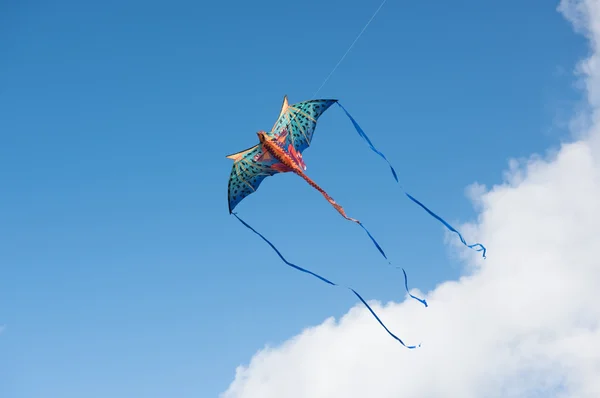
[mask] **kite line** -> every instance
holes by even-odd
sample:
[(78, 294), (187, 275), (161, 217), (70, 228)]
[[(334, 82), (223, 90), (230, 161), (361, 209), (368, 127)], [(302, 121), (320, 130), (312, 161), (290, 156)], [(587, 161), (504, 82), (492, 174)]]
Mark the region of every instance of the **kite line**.
[(388, 0), (383, 0), (380, 5), (359, 33), (343, 55), (322, 83), (321, 85), (313, 95), (310, 99), (314, 99), (315, 97), (325, 85), (329, 79), (337, 69), (351, 50), (378, 13), (386, 2)]

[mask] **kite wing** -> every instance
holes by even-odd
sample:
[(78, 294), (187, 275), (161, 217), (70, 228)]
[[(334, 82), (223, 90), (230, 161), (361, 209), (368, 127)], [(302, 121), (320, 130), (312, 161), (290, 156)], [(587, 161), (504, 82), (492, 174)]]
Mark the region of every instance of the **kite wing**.
[(281, 164), (268, 153), (262, 149), (262, 145), (258, 145), (226, 157), (234, 160), (228, 184), (228, 191), (229, 213), (247, 196), (256, 191), (263, 180), (267, 177), (286, 170), (278, 168)]
[(302, 153), (311, 143), (314, 131), (319, 117), (333, 104), (338, 100), (328, 99), (319, 99), (306, 101), (291, 105), (288, 104), (287, 95), (284, 99), (280, 114), (269, 135), (274, 138), (278, 136), (286, 129), (289, 134), (287, 140), (298, 152)]

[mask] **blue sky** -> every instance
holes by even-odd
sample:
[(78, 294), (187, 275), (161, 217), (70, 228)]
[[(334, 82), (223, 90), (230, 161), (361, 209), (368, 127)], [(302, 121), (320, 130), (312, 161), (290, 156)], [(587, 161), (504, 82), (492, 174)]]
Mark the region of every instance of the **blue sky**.
[[(256, 2), (66, 2), (3, 2), (0, 6), (0, 110), (0, 181), (0, 325), (0, 396), (14, 398), (46, 397), (184, 397), (215, 396), (231, 383), (236, 368), (266, 344), (278, 344), (306, 327), (346, 312), (357, 300), (347, 291), (334, 289), (284, 266), (274, 253), (227, 213), (226, 193), (231, 161), (224, 156), (255, 144), (257, 130), (271, 128), (285, 93), (293, 103), (310, 97), (378, 6), (379, 0), (349, 4), (341, 1), (288, 3), (260, 0)], [(394, 165), (405, 188), (454, 224), (476, 216), (464, 190), (473, 181), (489, 185), (500, 181), (508, 159), (543, 151), (567, 137), (565, 124), (578, 99), (570, 72), (586, 47), (549, 2), (401, 2), (389, 0), (318, 96), (339, 98)], [(411, 286), (426, 290), (461, 273), (460, 265), (445, 245), (443, 228), (401, 195), (384, 162), (367, 149), (339, 108), (333, 106), (320, 120), (312, 147), (304, 153), (309, 175), (373, 232), (394, 263), (408, 269)], [(321, 196), (295, 175), (273, 176), (237, 208), (241, 216), (270, 238), (290, 260), (357, 289), (366, 299), (401, 300), (404, 296), (401, 274), (389, 268), (360, 229), (340, 217)]]

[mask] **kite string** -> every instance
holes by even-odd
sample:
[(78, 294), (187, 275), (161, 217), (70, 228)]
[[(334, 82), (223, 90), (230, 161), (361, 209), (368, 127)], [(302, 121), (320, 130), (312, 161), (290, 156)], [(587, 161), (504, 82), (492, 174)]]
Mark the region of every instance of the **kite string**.
[(349, 53), (359, 39), (381, 9), (387, 0), (383, 0), (382, 2), (366, 24), (365, 25), (349, 47), (331, 71), (327, 76), (318, 89), (313, 95), (311, 99), (314, 99), (316, 96), (325, 85), (333, 74)]

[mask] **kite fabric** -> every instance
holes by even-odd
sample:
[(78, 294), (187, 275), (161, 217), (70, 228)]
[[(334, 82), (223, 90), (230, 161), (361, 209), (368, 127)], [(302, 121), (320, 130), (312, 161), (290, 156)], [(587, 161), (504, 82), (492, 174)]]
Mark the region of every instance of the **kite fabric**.
[[(376, 149), (369, 138), (355, 120), (336, 99), (319, 99), (306, 101), (289, 105), (286, 95), (278, 118), (270, 132), (262, 131), (256, 132), (260, 143), (248, 149), (226, 156), (234, 161), (228, 184), (228, 199), (229, 213), (234, 215), (241, 223), (258, 235), (272, 247), (286, 264), (296, 269), (310, 274), (333, 286), (337, 285), (318, 275), (288, 262), (273, 244), (239, 217), (233, 211), (242, 200), (257, 190), (265, 178), (280, 173), (293, 172), (302, 178), (312, 187), (319, 191), (332, 206), (346, 219), (358, 224), (365, 231), (380, 253), (391, 265), (385, 253), (377, 241), (360, 221), (348, 216), (343, 208), (324, 190), (304, 173), (306, 167), (301, 153), (310, 146), (318, 118), (335, 103), (342, 108), (360, 136), (367, 142), (371, 149), (387, 162), (397, 183), (397, 174), (385, 155)], [(468, 245), (460, 233), (446, 222), (409, 194), (404, 192), (410, 199), (447, 227), (451, 231), (456, 233), (465, 246), (482, 251), (485, 259), (486, 248), (480, 244)], [(349, 289), (364, 303), (372, 314), (390, 335), (408, 348), (415, 348), (415, 346), (407, 346), (386, 327), (380, 319), (356, 291)], [(406, 290), (410, 297), (420, 302), (427, 307), (427, 302), (410, 294), (405, 270), (403, 269)]]

